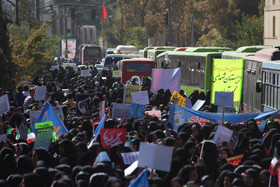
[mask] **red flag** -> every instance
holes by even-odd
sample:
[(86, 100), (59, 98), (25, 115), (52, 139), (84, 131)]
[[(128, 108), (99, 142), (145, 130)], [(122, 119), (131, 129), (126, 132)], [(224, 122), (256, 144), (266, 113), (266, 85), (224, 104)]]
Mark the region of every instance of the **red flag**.
[(102, 22), (108, 18), (107, 10), (106, 9), (104, 3), (102, 3), (102, 9), (101, 18), (101, 22)]
[(104, 128), (100, 130), (101, 143), (104, 149), (108, 149), (112, 146), (116, 144), (125, 144), (126, 140), (126, 129), (124, 128), (118, 129), (108, 128)]

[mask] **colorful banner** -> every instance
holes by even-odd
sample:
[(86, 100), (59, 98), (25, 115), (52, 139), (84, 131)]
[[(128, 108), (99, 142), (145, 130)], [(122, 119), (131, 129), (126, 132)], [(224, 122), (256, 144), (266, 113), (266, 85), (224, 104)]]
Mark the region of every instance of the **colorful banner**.
[(160, 89), (169, 89), (172, 94), (175, 91), (179, 92), (178, 91), (180, 90), (181, 78), (181, 68), (171, 69), (154, 69), (153, 67), (152, 72), (152, 80), (151, 91), (154, 93), (158, 91)]
[[(173, 130), (177, 131), (178, 129), (183, 123), (188, 122), (196, 122), (200, 124), (201, 126), (205, 124), (206, 122), (210, 120), (215, 123), (221, 124), (222, 120), (222, 113), (211, 113), (196, 111), (177, 105), (171, 104), (169, 108), (169, 121), (171, 124), (173, 128)], [(279, 113), (280, 111), (278, 110), (274, 111), (262, 113), (258, 113), (238, 114), (224, 114), (224, 120), (226, 121), (230, 121), (232, 125), (233, 124), (237, 124), (241, 122), (245, 122), (247, 120), (252, 118), (256, 120), (259, 128), (261, 132), (264, 130), (265, 124), (265, 120), (275, 114)]]
[(159, 110), (154, 110), (150, 111), (145, 111), (145, 115), (151, 116), (155, 116), (158, 117), (159, 120), (161, 120), (161, 111)]
[(233, 165), (239, 165), (241, 163), (244, 156), (243, 154), (241, 155), (236, 156), (228, 158), (227, 157), (227, 162)]
[(126, 129), (124, 128), (117, 129), (109, 128), (102, 128), (100, 131), (100, 135), (101, 143), (104, 149), (108, 149), (112, 147), (111, 146), (118, 144), (122, 144), (124, 145), (126, 141)]
[(170, 100), (170, 103), (173, 104), (179, 105), (184, 107), (186, 106), (185, 101), (186, 101), (185, 97), (181, 96), (177, 91), (174, 91)]
[[(61, 120), (57, 115), (53, 108), (52, 107), (48, 102), (44, 107), (44, 108), (39, 117), (36, 123), (44, 122), (48, 122), (49, 121), (53, 122), (54, 131), (56, 134), (57, 138), (63, 134), (68, 132), (67, 128), (66, 128)], [(32, 130), (36, 134), (35, 128), (35, 124)]]
[(141, 86), (131, 85), (125, 85), (124, 92), (123, 100), (125, 104), (129, 104), (132, 103), (132, 99), (131, 94), (134, 93), (141, 91)]
[(213, 65), (212, 76), (211, 100), (211, 103), (215, 103), (214, 99), (215, 97), (215, 92), (234, 92), (234, 106), (237, 111), (239, 110), (241, 98), (242, 91), (243, 75), (243, 69), (244, 63), (243, 59), (214, 59)]
[(35, 125), (35, 129), (36, 135), (49, 131), (52, 131), (53, 129), (53, 122), (51, 121), (45, 121), (47, 122), (36, 123)]

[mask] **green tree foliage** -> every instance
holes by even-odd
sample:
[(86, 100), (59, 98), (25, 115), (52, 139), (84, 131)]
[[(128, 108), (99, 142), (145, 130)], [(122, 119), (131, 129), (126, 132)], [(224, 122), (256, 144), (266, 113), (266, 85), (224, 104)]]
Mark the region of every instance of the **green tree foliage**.
[(44, 37), (46, 36), (46, 28), (53, 22), (49, 22), (49, 23), (42, 26), (38, 29), (34, 29), (31, 34), (26, 41), (23, 41), (18, 38), (20, 37), (14, 37), (14, 40), (11, 40), (12, 48), (12, 62), (16, 64), (18, 66), (18, 70), (16, 73), (15, 78), (18, 82), (27, 79), (27, 80), (36, 75), (49, 68), (51, 64), (53, 57), (49, 52), (45, 52), (44, 50), (44, 46), (42, 42)]
[(11, 61), (11, 50), (9, 46), (9, 37), (7, 28), (8, 20), (7, 16), (3, 13), (2, 8), (2, 1), (0, 1), (0, 68), (0, 87), (3, 88), (9, 88), (10, 85), (14, 75), (16, 67)]

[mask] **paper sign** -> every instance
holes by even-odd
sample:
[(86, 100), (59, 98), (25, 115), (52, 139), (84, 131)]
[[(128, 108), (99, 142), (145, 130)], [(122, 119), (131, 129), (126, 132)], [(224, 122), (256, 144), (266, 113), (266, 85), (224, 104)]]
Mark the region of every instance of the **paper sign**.
[(39, 134), (37, 134), (33, 149), (35, 149), (41, 147), (45, 148), (47, 151), (49, 148), (49, 146), (52, 138), (53, 130), (49, 130), (51, 131), (46, 131)]
[(185, 97), (185, 107), (191, 109), (192, 108), (192, 104), (191, 100), (187, 97)]
[(54, 65), (56, 66), (51, 66), (51, 69), (52, 71), (59, 70), (59, 65)]
[(90, 71), (88, 70), (81, 70), (81, 72), (80, 76), (83, 77), (87, 77), (91, 76), (90, 73)]
[(131, 105), (132, 104), (124, 104), (114, 103), (112, 109), (112, 118), (113, 118), (129, 119), (130, 117), (129, 118), (129, 113)]
[(122, 158), (125, 165), (130, 165), (136, 161), (137, 161), (139, 156), (139, 152), (129, 152), (127, 153), (121, 153)]
[(186, 106), (185, 103), (185, 98), (182, 96), (176, 91), (174, 91), (170, 100), (171, 104), (174, 104), (179, 105), (185, 107)]
[(111, 146), (118, 144), (122, 144), (124, 145), (126, 141), (126, 129), (124, 128), (117, 129), (107, 128), (104, 128), (100, 129), (100, 135), (101, 143), (104, 149), (108, 149), (112, 147)]
[(144, 115), (144, 113), (145, 105), (136, 104), (132, 103), (131, 106), (129, 113), (129, 117), (132, 118), (136, 117), (138, 119), (142, 119)]
[(125, 104), (129, 104), (132, 103), (132, 99), (131, 94), (134, 93), (141, 91), (141, 86), (129, 85), (125, 85), (124, 92), (123, 100)]
[(9, 111), (10, 109), (10, 103), (8, 97), (8, 95), (6, 94), (0, 97), (0, 114), (3, 114)]
[(212, 74), (211, 95), (211, 103), (215, 103), (214, 100), (216, 97), (214, 96), (216, 91), (225, 92), (234, 92), (234, 108), (239, 108), (240, 106), (241, 97), (242, 93), (243, 78), (244, 60), (242, 59), (214, 59), (213, 61)]
[(64, 121), (64, 116), (62, 111), (62, 107), (63, 106), (59, 105), (52, 108), (55, 110), (55, 111), (58, 117), (63, 121)]
[(225, 106), (229, 107), (233, 107), (234, 92), (215, 92), (215, 105)]
[(32, 130), (33, 128), (33, 127), (39, 117), (41, 113), (41, 111), (37, 111), (31, 110), (30, 113), (30, 125)]
[(34, 95), (35, 101), (42, 101), (46, 99), (46, 86), (37, 86), (35, 92), (35, 97)]
[(53, 131), (53, 123), (52, 121), (48, 121), (48, 122), (35, 123), (35, 128), (36, 136), (39, 134), (49, 131)]
[(141, 142), (140, 143), (139, 156), (138, 163), (138, 167), (142, 167), (144, 168), (146, 167), (162, 171), (169, 172), (170, 170), (172, 157), (173, 151), (173, 147), (169, 146), (164, 146), (151, 143), (152, 144)]
[(148, 92), (146, 89), (145, 91), (133, 93), (131, 94), (132, 100), (133, 103), (138, 104), (144, 105), (149, 104), (149, 99)]
[(25, 139), (27, 139), (28, 127), (26, 120), (24, 118), (24, 120), (18, 128), (20, 135), (20, 137), (19, 138), (27, 140)]
[(145, 111), (145, 115), (151, 116), (155, 116), (158, 117), (159, 120), (161, 120), (161, 111), (159, 110), (154, 110), (150, 111)]
[(124, 170), (125, 176), (127, 176), (131, 174), (138, 166), (138, 160), (136, 161), (127, 168)]
[(232, 135), (233, 133), (233, 131), (232, 130), (225, 127), (221, 125), (219, 125), (216, 132), (214, 137), (213, 140), (217, 146), (219, 143), (224, 141), (229, 143)]
[(192, 110), (196, 110), (197, 111), (202, 107), (205, 102), (205, 100), (197, 100), (197, 101), (192, 108)]
[(121, 71), (113, 71), (113, 77), (121, 77)]

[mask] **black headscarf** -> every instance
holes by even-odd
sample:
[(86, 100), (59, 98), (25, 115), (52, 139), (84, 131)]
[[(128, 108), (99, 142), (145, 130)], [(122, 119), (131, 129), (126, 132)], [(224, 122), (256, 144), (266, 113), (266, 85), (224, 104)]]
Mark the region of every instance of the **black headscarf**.
[(89, 182), (89, 187), (104, 187), (109, 177), (108, 174), (104, 173), (96, 173), (92, 175), (91, 176)]

